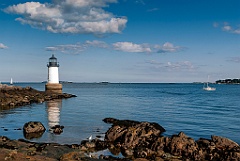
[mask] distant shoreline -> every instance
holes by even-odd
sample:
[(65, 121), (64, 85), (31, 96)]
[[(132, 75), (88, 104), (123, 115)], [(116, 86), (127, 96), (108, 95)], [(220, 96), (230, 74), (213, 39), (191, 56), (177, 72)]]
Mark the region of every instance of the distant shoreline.
[[(64, 81), (59, 83), (64, 84), (102, 84), (106, 85), (111, 84), (203, 84), (207, 82), (70, 82)], [(239, 78), (239, 82), (235, 82), (234, 79), (228, 79), (224, 80), (218, 80), (214, 82), (208, 82), (208, 83), (213, 84), (217, 84), (230, 85), (228, 84), (236, 85), (240, 85), (240, 80)], [(24, 84), (43, 84), (46, 82), (14, 82), (13, 85)], [(10, 83), (8, 82), (0, 82), (0, 85), (10, 85)], [(232, 80), (234, 81), (229, 81)]]
[(227, 79), (223, 80), (218, 80), (217, 79), (216, 84), (240, 84), (240, 79)]

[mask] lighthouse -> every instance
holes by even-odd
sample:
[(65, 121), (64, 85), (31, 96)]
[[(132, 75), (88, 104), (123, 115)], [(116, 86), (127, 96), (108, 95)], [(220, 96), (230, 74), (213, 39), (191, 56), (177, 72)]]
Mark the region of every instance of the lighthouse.
[(47, 65), (48, 69), (48, 80), (46, 86), (45, 84), (45, 89), (47, 92), (62, 93), (62, 84), (59, 83), (59, 74), (58, 70), (59, 64), (57, 61), (57, 59), (53, 54), (52, 57), (49, 58), (49, 61)]

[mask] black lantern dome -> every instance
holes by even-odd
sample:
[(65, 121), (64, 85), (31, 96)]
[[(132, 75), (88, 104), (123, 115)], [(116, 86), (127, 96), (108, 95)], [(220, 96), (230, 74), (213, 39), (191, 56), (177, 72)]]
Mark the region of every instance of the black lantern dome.
[(57, 59), (54, 55), (54, 54), (51, 55), (53, 56), (49, 58), (49, 63), (46, 65), (49, 67), (59, 67), (59, 65), (57, 61)]

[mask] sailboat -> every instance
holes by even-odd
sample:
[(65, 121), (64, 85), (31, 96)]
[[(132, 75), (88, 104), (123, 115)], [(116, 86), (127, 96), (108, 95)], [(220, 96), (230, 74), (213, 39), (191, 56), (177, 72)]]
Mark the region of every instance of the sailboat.
[(10, 84), (11, 85), (13, 85), (13, 79), (11, 77)]
[(216, 89), (217, 88), (211, 87), (208, 85), (209, 81), (209, 77), (208, 75), (208, 80), (205, 84), (204, 82), (203, 90), (210, 91), (215, 91)]

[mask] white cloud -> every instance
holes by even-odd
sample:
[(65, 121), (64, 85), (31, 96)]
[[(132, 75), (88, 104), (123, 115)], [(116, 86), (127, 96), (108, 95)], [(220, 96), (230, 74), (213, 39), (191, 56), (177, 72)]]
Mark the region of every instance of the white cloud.
[(240, 27), (235, 27), (235, 28), (227, 24), (224, 24), (223, 28), (222, 26), (222, 30), (228, 32), (236, 34), (240, 34)]
[(63, 45), (59, 45), (47, 47), (45, 49), (48, 51), (59, 51), (65, 53), (77, 54), (82, 52), (90, 48), (99, 48), (108, 49), (125, 52), (134, 53), (172, 53), (181, 51), (185, 49), (184, 47), (176, 46), (170, 43), (165, 43), (163, 46), (159, 45), (153, 45), (144, 43), (142, 44), (136, 44), (132, 42), (118, 42), (111, 44), (109, 44), (103, 41), (101, 41), (95, 40), (91, 41), (88, 40), (83, 43), (71, 44)]
[(72, 54), (78, 54), (85, 50), (85, 47), (83, 45), (79, 44), (69, 44), (65, 45), (55, 45), (57, 46), (46, 47), (46, 50), (49, 51), (58, 51), (63, 53)]
[(184, 62), (174, 62), (176, 63), (168, 62), (166, 66), (166, 67), (171, 69), (174, 70), (193, 70), (194, 68), (194, 67), (191, 62), (187, 61), (182, 61)]
[(156, 52), (161, 53), (172, 53), (181, 51), (186, 49), (186, 48), (178, 46), (175, 46), (171, 43), (167, 42), (162, 45), (164, 46), (156, 45), (155, 44), (155, 48), (159, 51)]
[(106, 42), (100, 41), (95, 40), (93, 41), (87, 41), (84, 43), (69, 44), (63, 45), (50, 46), (45, 48), (46, 51), (57, 51), (68, 54), (79, 54), (84, 51), (91, 47), (104, 48), (108, 48), (108, 44), (104, 43)]
[(222, 27), (223, 31), (231, 31), (232, 30), (231, 26), (227, 25), (226, 25)]
[(117, 50), (125, 52), (133, 52), (138, 53), (143, 52), (150, 53), (151, 51), (151, 47), (150, 49), (149, 45), (145, 44), (135, 44), (131, 42), (119, 42), (112, 44), (115, 51), (116, 50)]
[(0, 49), (4, 49), (8, 48), (8, 47), (1, 43), (0, 44)]
[[(77, 7), (85, 7), (89, 6), (100, 7), (106, 7), (107, 5), (107, 3), (117, 3), (117, 0), (98, 0), (100, 1), (92, 0), (66, 0), (62, 2), (59, 2), (61, 3), (69, 5), (73, 5), (73, 4)], [(60, 3), (57, 1), (59, 0), (55, 0), (56, 3)]]
[(168, 62), (164, 63), (155, 61), (156, 60), (150, 60), (152, 61), (148, 61), (145, 63), (152, 65), (152, 67), (159, 70), (168, 71), (195, 71), (193, 70), (197, 69), (192, 63), (188, 61), (174, 62)]
[(135, 3), (143, 5), (145, 5), (145, 2), (142, 0), (136, 0)]
[(220, 24), (215, 22), (214, 24), (213, 22), (213, 26), (216, 28), (221, 26), (221, 29), (226, 32), (232, 33), (235, 34), (240, 34), (240, 25), (239, 25), (236, 27), (234, 27), (228, 24), (230, 23), (226, 22), (225, 22), (221, 25)]
[(232, 57), (228, 60), (226, 61), (228, 61), (236, 63), (240, 63), (240, 57)]
[(55, 0), (51, 3), (46, 3), (42, 4), (38, 2), (28, 2), (21, 4), (11, 6), (7, 7), (4, 11), (10, 13), (21, 15), (21, 17), (15, 19), (23, 24), (28, 24), (35, 28), (38, 28), (43, 30), (47, 30), (54, 33), (60, 33), (89, 34), (95, 34), (120, 33), (125, 28), (127, 21), (127, 17), (116, 17), (111, 13), (104, 10), (104, 7), (106, 7), (111, 3), (116, 3), (118, 0), (103, 0), (99, 1), (93, 0), (61, 0), (63, 1)]
[(88, 41), (85, 42), (86, 46), (98, 47), (101, 48), (107, 48), (110, 46), (108, 44), (102, 41), (95, 40), (91, 41), (86, 40)]

